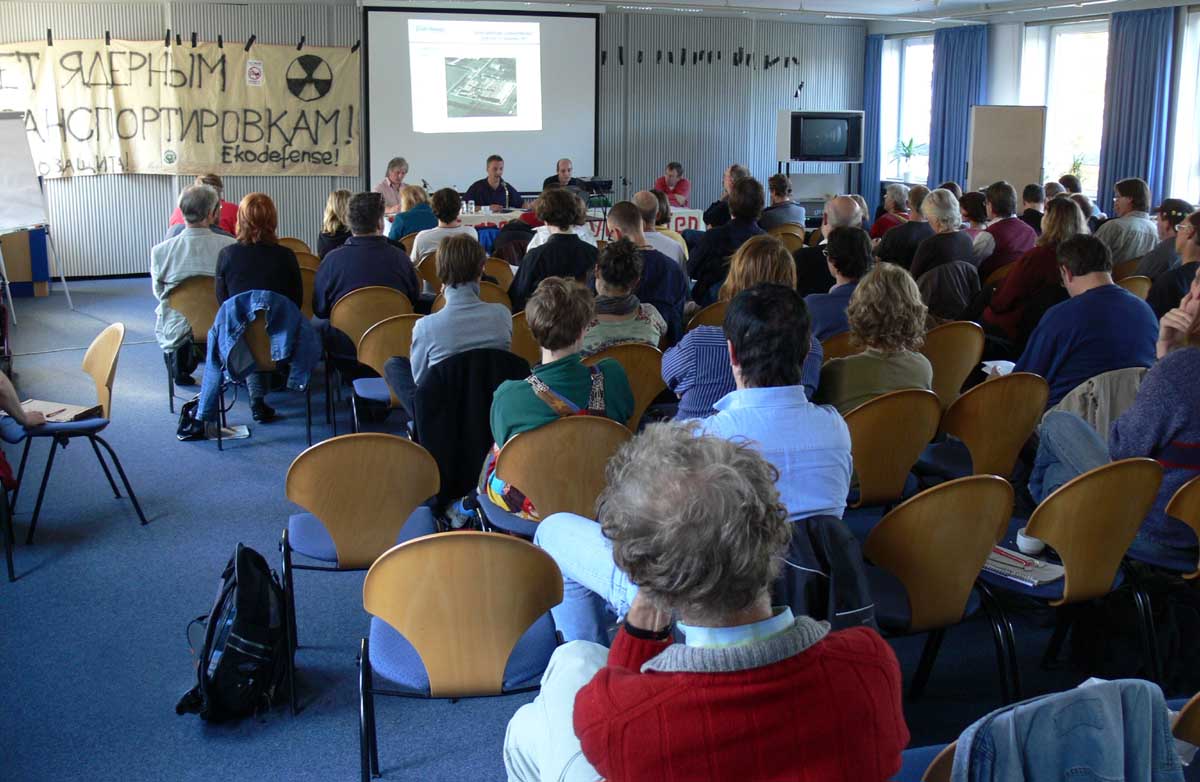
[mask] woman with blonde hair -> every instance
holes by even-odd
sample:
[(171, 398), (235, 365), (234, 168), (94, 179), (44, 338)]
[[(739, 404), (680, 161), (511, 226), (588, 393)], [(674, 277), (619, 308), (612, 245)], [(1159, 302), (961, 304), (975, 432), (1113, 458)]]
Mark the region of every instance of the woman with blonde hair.
[(439, 222), (430, 205), (428, 195), (424, 189), (418, 186), (410, 185), (404, 185), (401, 189), (400, 197), (401, 203), (401, 211), (395, 215), (388, 233), (388, 238), (393, 241), (398, 241), (403, 237), (420, 231), (435, 228)]
[(351, 235), (348, 225), (348, 207), (351, 194), (349, 190), (339, 189), (331, 192), (327, 199), (323, 217), (322, 229), (318, 239), (318, 255), (321, 260), (331, 251), (340, 247)]
[[(715, 413), (713, 405), (736, 387), (729, 361), (727, 343), (721, 326), (699, 326), (687, 332), (678, 344), (663, 354), (662, 376), (665, 383), (680, 399), (676, 419), (705, 418)], [(795, 288), (797, 279), (796, 266), (792, 255), (778, 238), (766, 234), (755, 236), (744, 242), (731, 258), (727, 275), (718, 292), (718, 302), (727, 302), (742, 291), (761, 283), (775, 283)], [(815, 390), (823, 355), (818, 340), (811, 338), (809, 353), (802, 370), (802, 383), (809, 398)]]
[(893, 391), (914, 388), (930, 390), (932, 382), (932, 368), (927, 358), (917, 351), (923, 343), (927, 310), (915, 282), (906, 270), (891, 263), (880, 263), (860, 279), (848, 305), (847, 314), (851, 337), (864, 350), (859, 354), (831, 360), (821, 369), (819, 387), (813, 399), (814, 403), (834, 405), (843, 414), (876, 397)]

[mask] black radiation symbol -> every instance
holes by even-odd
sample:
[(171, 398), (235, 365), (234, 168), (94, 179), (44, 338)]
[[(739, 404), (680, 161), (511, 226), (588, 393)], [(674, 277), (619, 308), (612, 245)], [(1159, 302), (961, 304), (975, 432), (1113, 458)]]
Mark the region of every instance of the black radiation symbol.
[(332, 87), (333, 79), (331, 68), (321, 57), (310, 54), (298, 56), (289, 66), (286, 73), (287, 86), (292, 95), (305, 102), (317, 100), (325, 96)]

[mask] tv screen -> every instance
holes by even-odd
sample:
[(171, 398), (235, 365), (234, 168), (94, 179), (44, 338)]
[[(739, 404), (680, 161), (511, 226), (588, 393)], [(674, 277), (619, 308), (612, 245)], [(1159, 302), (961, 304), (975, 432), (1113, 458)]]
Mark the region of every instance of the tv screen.
[(796, 161), (825, 162), (860, 162), (862, 154), (862, 126), (863, 114), (859, 112), (792, 112), (791, 120), (790, 159)]

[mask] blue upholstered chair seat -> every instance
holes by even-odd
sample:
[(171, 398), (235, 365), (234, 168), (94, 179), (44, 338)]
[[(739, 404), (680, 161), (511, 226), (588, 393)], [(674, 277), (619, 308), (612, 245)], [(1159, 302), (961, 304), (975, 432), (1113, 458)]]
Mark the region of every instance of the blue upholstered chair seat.
[(972, 475), (973, 464), (969, 451), (963, 441), (948, 435), (943, 441), (933, 443), (927, 446), (920, 456), (914, 469), (917, 473), (937, 476), (948, 480)]
[(1187, 552), (1181, 551), (1177, 556), (1167, 556), (1163, 554), (1144, 552), (1136, 552), (1132, 550), (1127, 555), (1131, 559), (1160, 568), (1178, 573), (1189, 573), (1197, 569), (1197, 555), (1195, 551)]
[(893, 777), (894, 782), (920, 782), (925, 771), (933, 760), (946, 745), (942, 744), (908, 749), (902, 753), (902, 767), (898, 774)]
[(511, 513), (492, 502), (485, 493), (479, 492), (476, 497), (488, 521), (495, 527), (502, 530), (529, 538), (533, 537), (537, 528), (537, 522), (527, 520), (516, 514)]
[[(882, 568), (869, 565), (865, 567), (867, 579), (875, 605), (876, 618), (881, 629), (890, 633), (907, 633), (911, 624), (911, 610), (906, 590), (898, 578)], [(965, 607), (963, 618), (970, 617), (978, 611), (982, 602), (974, 587), (970, 593)]]
[(843, 521), (860, 544), (864, 544), (871, 531), (880, 521), (884, 515), (882, 507), (876, 507), (853, 508), (847, 507), (843, 514)]
[[(337, 564), (337, 555), (335, 545), (323, 523), (311, 513), (297, 513), (288, 518), (288, 541), (293, 551), (315, 560)], [(398, 544), (438, 531), (433, 511), (427, 506), (421, 505), (413, 512), (402, 527), (396, 541)]]
[(49, 422), (40, 427), (27, 432), (16, 420), (9, 416), (1, 416), (0, 421), (0, 438), (9, 443), (14, 444), (24, 441), (27, 436), (34, 437), (61, 435), (72, 436), (81, 436), (98, 433), (107, 427), (110, 422), (107, 418), (93, 418), (70, 422)]
[[(429, 685), (426, 670), (415, 648), (399, 633), (381, 619), (372, 616), (369, 635), (369, 657), (376, 687), (398, 689), (429, 696)], [(505, 692), (539, 685), (543, 673), (556, 646), (555, 630), (550, 614), (545, 614), (534, 623), (518, 641), (506, 665), (503, 685)]]
[(391, 399), (390, 391), (385, 379), (376, 377), (354, 379), (352, 383), (354, 394), (360, 398), (389, 405)]

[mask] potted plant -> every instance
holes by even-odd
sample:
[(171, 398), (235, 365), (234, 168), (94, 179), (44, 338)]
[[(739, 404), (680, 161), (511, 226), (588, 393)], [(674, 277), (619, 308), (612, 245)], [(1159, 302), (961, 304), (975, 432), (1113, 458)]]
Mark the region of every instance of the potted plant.
[(892, 154), (891, 162), (901, 162), (902, 166), (901, 178), (906, 182), (911, 181), (911, 158), (917, 155), (923, 155), (928, 153), (928, 145), (924, 143), (916, 144), (914, 137), (906, 140), (898, 140)]

